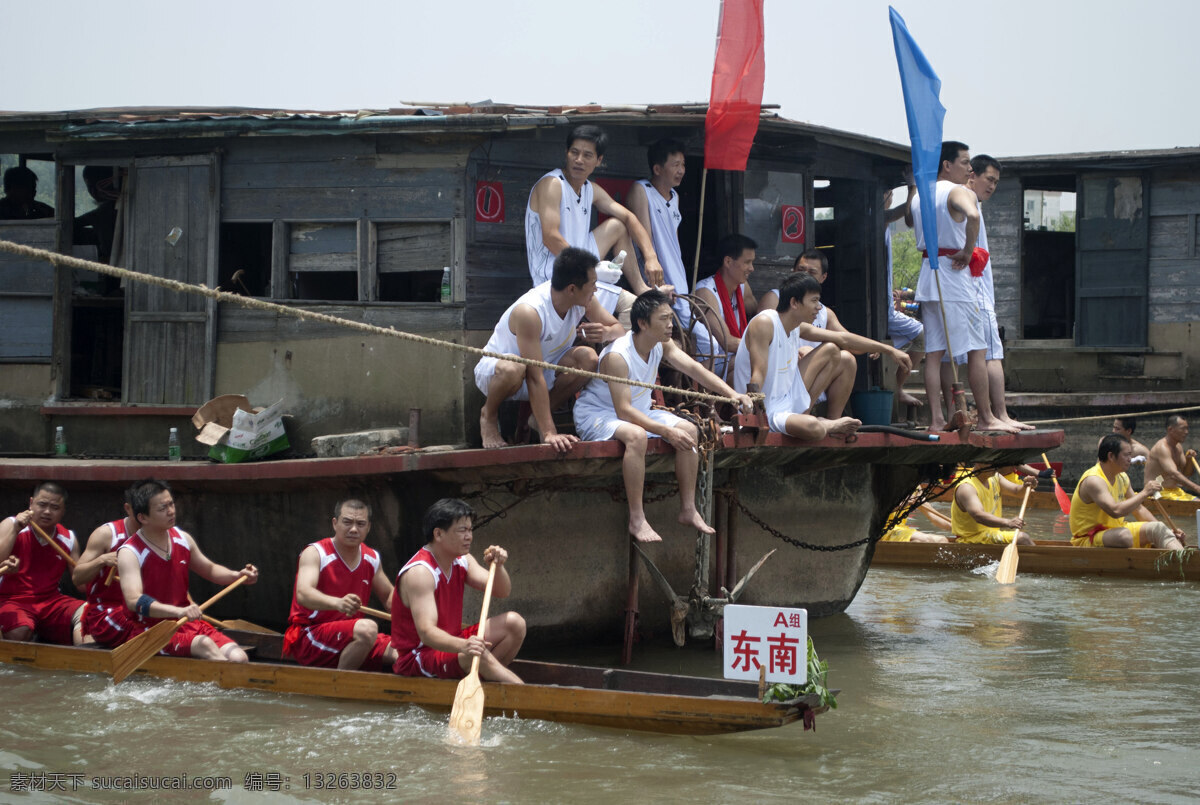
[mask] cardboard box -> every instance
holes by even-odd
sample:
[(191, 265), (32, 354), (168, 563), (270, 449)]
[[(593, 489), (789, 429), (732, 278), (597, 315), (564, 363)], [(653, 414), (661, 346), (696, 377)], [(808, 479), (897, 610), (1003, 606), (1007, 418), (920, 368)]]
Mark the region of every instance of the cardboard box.
[(191, 419), (199, 431), (195, 440), (210, 447), (209, 457), (223, 463), (237, 463), (259, 459), (290, 448), (283, 424), (282, 400), (266, 408), (252, 408), (247, 398), (241, 395), (222, 395), (204, 404)]

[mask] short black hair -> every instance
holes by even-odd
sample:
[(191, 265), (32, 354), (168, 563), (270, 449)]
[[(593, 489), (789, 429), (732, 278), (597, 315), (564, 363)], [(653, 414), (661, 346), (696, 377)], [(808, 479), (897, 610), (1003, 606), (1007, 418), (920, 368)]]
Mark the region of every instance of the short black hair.
[(608, 137), (605, 131), (596, 125), (585, 124), (576, 127), (569, 132), (565, 146), (569, 150), (575, 141), (580, 139), (592, 142), (598, 157), (604, 157), (608, 142)]
[(647, 159), (649, 171), (653, 175), (653, 168), (657, 165), (663, 165), (672, 154), (679, 153), (687, 154), (683, 142), (670, 138), (664, 138), (656, 141), (649, 146), (647, 152)]
[(630, 312), (630, 319), (633, 334), (640, 332), (640, 321), (649, 322), (651, 316), (660, 306), (665, 304), (669, 305), (670, 301), (666, 294), (653, 288), (639, 295), (632, 304)]
[(809, 293), (821, 293), (821, 286), (818, 280), (806, 272), (799, 272), (788, 275), (779, 288), (777, 311), (784, 312), (790, 308), (792, 299), (796, 299), (802, 302)]
[(25, 187), (31, 189), (36, 189), (38, 178), (35, 172), (31, 169), (25, 166), (18, 165), (10, 168), (5, 171), (3, 178), (3, 185), (7, 193), (10, 188)]
[(372, 513), (370, 505), (364, 501), (358, 498), (351, 497), (338, 501), (335, 505), (333, 518), (337, 519), (341, 517), (344, 508), (359, 509), (366, 509), (369, 521)]
[(1186, 422), (1186, 418), (1180, 414), (1170, 414), (1166, 420), (1166, 428), (1170, 428), (1182, 424)]
[(792, 269), (797, 271), (800, 261), (805, 259), (819, 262), (822, 274), (826, 276), (829, 272), (829, 261), (823, 250), (813, 248), (805, 251), (795, 258)]
[(556, 257), (552, 267), (551, 288), (557, 291), (562, 291), (573, 284), (580, 288), (589, 282), (589, 271), (594, 270), (599, 261), (597, 256), (586, 250), (574, 247), (567, 247)]
[(152, 499), (162, 493), (171, 491), (169, 485), (164, 481), (156, 479), (150, 479), (137, 486), (133, 493), (133, 499), (131, 505), (136, 519), (138, 515), (150, 515), (149, 507)]
[(152, 482), (155, 479), (147, 478), (134, 481), (128, 489), (124, 493), (124, 503), (130, 506), (131, 511), (134, 505), (137, 491), (142, 485)]
[(1100, 442), (1098, 448), (1098, 459), (1102, 462), (1107, 461), (1110, 455), (1118, 455), (1123, 444), (1131, 444), (1131, 440), (1121, 434), (1111, 433), (1103, 437)]
[(975, 156), (971, 160), (971, 167), (973, 172), (978, 176), (982, 176), (988, 168), (994, 168), (999, 174), (1002, 170), (1001, 163), (995, 158), (985, 154)]
[(67, 492), (62, 486), (55, 482), (51, 481), (42, 481), (35, 486), (31, 498), (36, 497), (39, 492), (46, 491), (48, 494), (62, 497), (64, 504), (67, 499)]
[(960, 153), (964, 151), (969, 151), (969, 146), (964, 143), (957, 141), (944, 141), (942, 144), (941, 153), (938, 168), (940, 173), (943, 163), (948, 161), (953, 162), (957, 160)]
[(753, 239), (739, 233), (733, 233), (722, 238), (718, 245), (718, 257), (722, 263), (726, 257), (736, 260), (740, 258), (745, 250), (757, 250), (758, 246)]
[(1129, 417), (1127, 416), (1123, 417), (1115, 417), (1115, 422), (1119, 422), (1122, 428), (1129, 431), (1131, 436), (1136, 430), (1137, 421), (1135, 417)]
[(475, 510), (463, 500), (455, 498), (444, 498), (435, 502), (424, 514), (422, 524), (424, 536), (427, 541), (433, 541), (435, 529), (448, 530), (458, 519), (469, 518), (473, 521)]

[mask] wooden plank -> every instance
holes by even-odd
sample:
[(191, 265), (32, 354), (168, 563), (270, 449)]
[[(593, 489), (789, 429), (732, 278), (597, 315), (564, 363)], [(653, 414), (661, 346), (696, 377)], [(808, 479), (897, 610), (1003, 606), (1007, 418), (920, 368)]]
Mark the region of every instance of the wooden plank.
[(275, 299), (289, 299), (288, 271), (287, 267), (290, 244), (289, 235), (289, 226), (286, 222), (276, 219), (272, 223), (271, 276), (270, 296)]
[(358, 278), (358, 300), (373, 301), (377, 298), (377, 276), (374, 271), (375, 265), (375, 254), (372, 246), (374, 227), (368, 218), (364, 217), (357, 222), (356, 231), (356, 256), (355, 268)]
[(424, 185), (412, 187), (276, 188), (225, 189), (222, 198), (223, 215), (228, 219), (281, 219), (310, 221), (355, 219), (362, 215), (375, 219), (418, 217), (447, 219), (463, 213), (463, 196), (460, 182), (449, 185)]
[[(218, 343), (245, 343), (349, 337), (362, 338), (365, 334), (342, 327), (281, 316), (263, 311), (250, 310), (232, 305), (222, 305), (219, 316)], [(463, 308), (430, 303), (394, 303), (377, 307), (310, 304), (301, 306), (343, 318), (420, 334), (437, 335), (449, 332), (461, 332), (464, 326)]]
[(1149, 220), (1149, 259), (1170, 259), (1185, 258), (1189, 256), (1191, 236), (1195, 236), (1190, 215), (1172, 215), (1168, 216), (1152, 216)]
[(48, 294), (44, 296), (0, 296), (0, 361), (45, 362), (51, 360), (53, 349), (53, 297)]
[(452, 255), (451, 261), (452, 271), (452, 302), (463, 302), (467, 300), (466, 289), (466, 282), (465, 259), (467, 226), (464, 218), (458, 217), (451, 220), (451, 233)]
[(293, 223), (290, 227), (290, 240), (289, 253), (293, 255), (332, 254), (355, 253), (358, 241), (357, 222), (323, 223)]
[(357, 272), (358, 266), (358, 258), (357, 251), (342, 253), (310, 254), (294, 254), (289, 256), (288, 263), (288, 272), (328, 272), (332, 271)]
[(421, 222), (377, 223), (378, 253), (378, 270), (382, 273), (437, 270), (453, 265), (453, 249), (451, 225), (447, 222)]

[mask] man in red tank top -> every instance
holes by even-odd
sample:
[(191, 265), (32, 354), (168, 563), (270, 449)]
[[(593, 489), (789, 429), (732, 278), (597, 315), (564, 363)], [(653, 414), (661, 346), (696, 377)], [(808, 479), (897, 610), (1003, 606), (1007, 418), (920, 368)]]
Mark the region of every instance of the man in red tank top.
[(336, 504), (332, 523), (334, 536), (308, 545), (300, 555), (288, 628), (284, 638), (283, 652), (301, 664), (346, 669), (378, 670), (395, 662), (396, 654), (392, 648), (390, 634), (380, 634), (377, 623), (360, 615), (359, 610), (370, 598), (372, 590), (387, 610), (392, 606), (393, 585), (383, 571), (378, 552), (363, 544), (371, 525), (369, 505), (358, 499), (348, 499)]
[[(474, 656), (480, 656), (479, 674), (483, 679), (516, 684), (522, 681), (508, 667), (521, 647), (527, 630), (524, 619), (513, 611), (494, 616), (487, 620), (484, 637), (478, 636), (479, 624), (464, 628), (462, 624), (464, 586), (482, 590), (486, 585), (489, 571), (471, 556), (474, 510), (463, 500), (442, 498), (423, 515), (423, 531), (429, 542), (400, 570), (392, 603), (392, 644), (398, 655), (393, 668), (396, 674), (454, 679), (465, 677)], [(498, 546), (489, 546), (484, 552), (484, 561), (497, 564), (492, 597), (507, 598), (513, 586), (505, 565), (508, 553)]]
[(0, 563), (14, 557), (17, 561), (16, 569), (0, 577), (0, 639), (29, 642), (36, 635), (46, 642), (78, 645), (82, 639), (80, 625), (84, 605), (80, 600), (60, 593), (58, 586), (63, 573), (71, 567), (61, 554), (38, 535), (31, 524), (35, 524), (72, 558), (78, 557), (78, 546), (74, 533), (60, 524), (65, 511), (66, 491), (56, 483), (44, 482), (36, 486), (28, 510), (0, 521)]
[(146, 481), (138, 481), (125, 491), (123, 505), (125, 516), (97, 527), (88, 538), (86, 546), (72, 575), (74, 584), (88, 594), (82, 621), (84, 644), (97, 642), (107, 645), (118, 645), (143, 630), (125, 605), (119, 581), (116, 576), (117, 550), (139, 527), (133, 514), (132, 501), (136, 488)]
[(246, 662), (248, 658), (235, 642), (201, 620), (201, 608), (188, 600), (189, 571), (223, 587), (245, 575), (247, 584), (256, 583), (258, 570), (249, 563), (239, 572), (215, 563), (204, 555), (190, 535), (175, 527), (176, 509), (169, 487), (161, 481), (150, 481), (139, 485), (133, 496), (133, 512), (140, 529), (118, 548), (117, 564), (123, 598), (129, 610), (145, 629), (162, 620), (188, 618), (162, 653), (170, 655), (222, 661)]

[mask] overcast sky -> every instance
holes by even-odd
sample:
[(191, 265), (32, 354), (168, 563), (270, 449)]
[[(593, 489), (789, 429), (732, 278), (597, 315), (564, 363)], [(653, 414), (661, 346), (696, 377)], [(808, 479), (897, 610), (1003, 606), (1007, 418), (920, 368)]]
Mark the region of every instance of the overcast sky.
[[(708, 101), (719, 0), (508, 0), (281, 2), (262, 0), (183, 2), (41, 0), (7, 5), (3, 19), (7, 42), (2, 109), (44, 111), (110, 106), (253, 106), (319, 109), (387, 108), (405, 102), (496, 100), (518, 104), (645, 103)], [(943, 81), (946, 137), (965, 140), (975, 152), (1009, 155), (1200, 145), (1200, 105), (1195, 102), (1200, 63), (1200, 4), (1192, 0), (918, 0), (892, 0)], [(883, 0), (766, 0), (766, 103), (778, 104), (789, 118), (907, 143), (907, 133), (887, 11)]]

